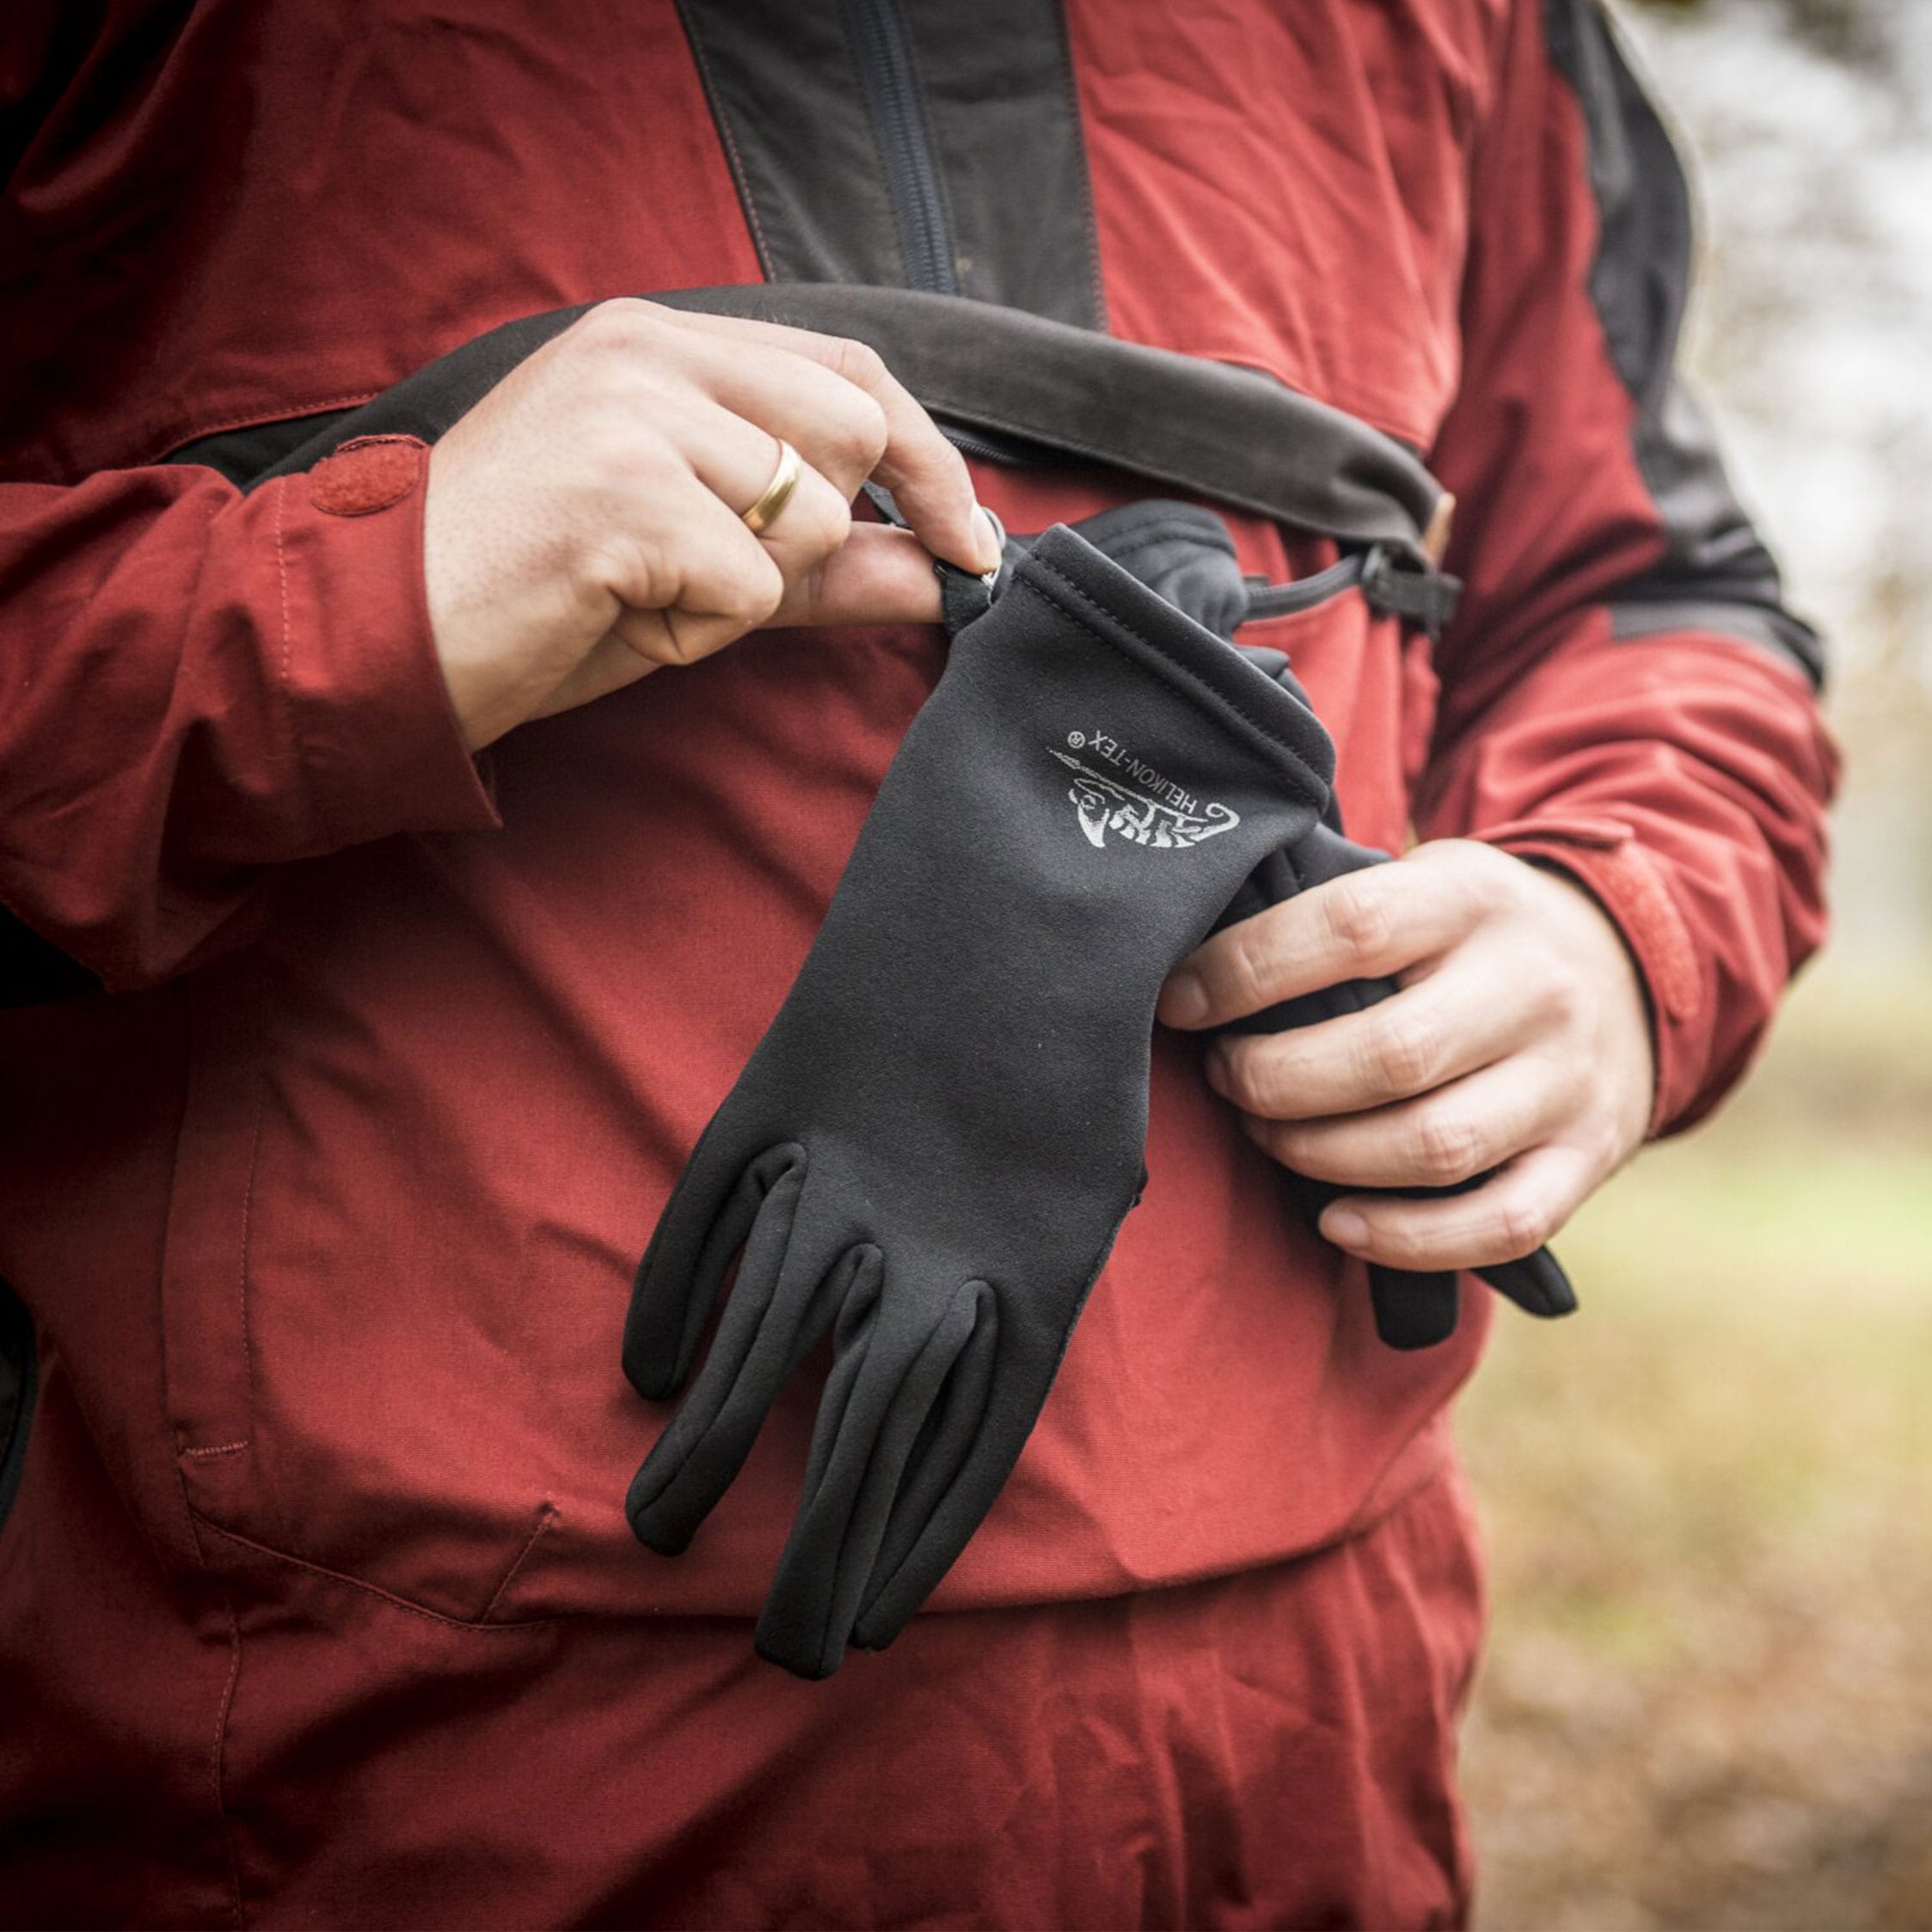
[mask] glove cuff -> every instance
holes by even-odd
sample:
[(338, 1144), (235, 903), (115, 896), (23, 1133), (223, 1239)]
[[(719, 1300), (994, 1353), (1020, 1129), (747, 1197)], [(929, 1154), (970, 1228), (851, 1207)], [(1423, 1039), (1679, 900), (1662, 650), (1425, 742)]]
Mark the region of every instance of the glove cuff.
[(1064, 525), (1056, 525), (1043, 534), (1015, 573), (1014, 590), (1031, 592), (1175, 691), (1211, 722), (1268, 763), (1300, 796), (1319, 805), (1326, 800), (1334, 776), (1334, 745), (1315, 715), (1276, 681), (1246, 660), (1237, 648), (1188, 617)]

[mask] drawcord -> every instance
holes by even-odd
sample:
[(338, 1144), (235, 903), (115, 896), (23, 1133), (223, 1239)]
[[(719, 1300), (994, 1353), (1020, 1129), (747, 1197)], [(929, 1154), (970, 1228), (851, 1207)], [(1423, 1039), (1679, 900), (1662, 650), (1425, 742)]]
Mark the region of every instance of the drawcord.
[[(1463, 588), (1459, 580), (1429, 566), (1409, 563), (1389, 546), (1376, 544), (1349, 555), (1311, 577), (1279, 585), (1253, 584), (1241, 623), (1289, 615), (1309, 609), (1350, 588), (1359, 588), (1371, 608), (1414, 624), (1436, 639), (1453, 616)], [(1003, 552), (1002, 565), (983, 574), (935, 558), (934, 568), (941, 586), (942, 621), (951, 635), (985, 614), (1000, 593), (1021, 544), (1010, 538), (997, 515), (987, 509)], [(907, 524), (888, 490), (868, 481), (863, 490), (886, 520), (904, 529)]]
[(1432, 567), (1408, 565), (1390, 547), (1377, 544), (1351, 555), (1311, 577), (1279, 586), (1260, 585), (1251, 591), (1245, 621), (1290, 614), (1309, 608), (1349, 587), (1359, 587), (1371, 608), (1415, 624), (1436, 640), (1455, 614), (1462, 588), (1461, 581)]

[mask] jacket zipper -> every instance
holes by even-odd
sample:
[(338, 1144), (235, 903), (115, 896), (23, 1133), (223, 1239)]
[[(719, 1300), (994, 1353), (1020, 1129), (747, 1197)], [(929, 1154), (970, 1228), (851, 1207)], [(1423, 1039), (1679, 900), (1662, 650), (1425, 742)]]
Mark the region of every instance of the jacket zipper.
[(848, 29), (892, 202), (911, 289), (948, 294), (959, 293), (950, 227), (909, 39), (895, 0), (845, 0)]

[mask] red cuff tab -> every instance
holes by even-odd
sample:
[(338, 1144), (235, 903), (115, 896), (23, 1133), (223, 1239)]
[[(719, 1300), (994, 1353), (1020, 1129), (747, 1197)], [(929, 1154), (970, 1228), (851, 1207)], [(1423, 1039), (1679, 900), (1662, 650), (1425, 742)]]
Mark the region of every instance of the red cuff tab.
[(1703, 988), (1697, 955), (1683, 917), (1657, 862), (1635, 838), (1629, 828), (1610, 820), (1580, 819), (1560, 824), (1526, 821), (1475, 836), (1520, 857), (1540, 859), (1571, 874), (1594, 895), (1623, 934), (1663, 1018), (1682, 1024), (1695, 1019), (1703, 1003)]
[(414, 491), (424, 472), (427, 445), (416, 438), (406, 436), (377, 436), (353, 439), (316, 465), (308, 474), (308, 494), (312, 506), (326, 514), (357, 518), (381, 512), (406, 499)]

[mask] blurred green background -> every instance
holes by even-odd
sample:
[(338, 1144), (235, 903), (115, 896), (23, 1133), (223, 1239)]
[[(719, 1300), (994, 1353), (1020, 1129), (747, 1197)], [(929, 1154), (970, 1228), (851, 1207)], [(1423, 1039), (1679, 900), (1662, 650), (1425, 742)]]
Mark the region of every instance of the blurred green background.
[(1799, 985), (1759, 1069), (1714, 1123), (1647, 1153), (1595, 1199), (1559, 1243), (1586, 1308), (1561, 1329), (1500, 1320), (1492, 1355), (1461, 1408), (1461, 1432), (1489, 1537), (1495, 1628), (1463, 1746), (1481, 1865), (1480, 1924), (1504, 1929), (1932, 1928), (1932, 0), (1623, 0), (1619, 15), (1692, 154), (1705, 239), (1691, 356), (1747, 499), (1781, 553), (1796, 604), (1829, 630), (1835, 668), (1828, 708), (1849, 761), (1837, 828), (1837, 936)]

